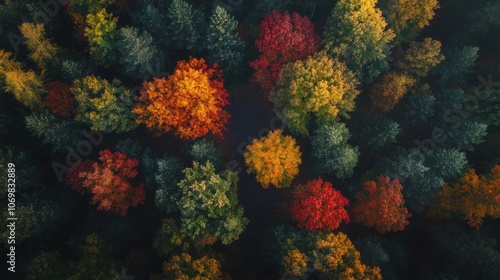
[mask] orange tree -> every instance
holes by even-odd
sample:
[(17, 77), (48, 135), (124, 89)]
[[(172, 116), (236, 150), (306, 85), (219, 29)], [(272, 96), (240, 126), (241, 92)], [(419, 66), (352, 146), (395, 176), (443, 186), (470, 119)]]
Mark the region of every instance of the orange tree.
[(306, 184), (297, 186), (294, 192), (294, 199), (290, 208), (293, 220), (298, 221), (298, 227), (310, 230), (320, 229), (333, 230), (337, 228), (342, 221), (349, 223), (349, 217), (345, 207), (348, 203), (348, 199), (343, 196), (339, 191), (333, 188), (331, 182), (324, 182), (321, 178), (310, 181)]
[(128, 158), (124, 153), (118, 152), (113, 153), (108, 150), (102, 150), (99, 155), (99, 162), (94, 162), (87, 160), (70, 168), (65, 182), (75, 190), (84, 193), (88, 192), (92, 194), (92, 204), (98, 204), (98, 209), (107, 211), (124, 216), (127, 212), (128, 208), (144, 203), (145, 197), (144, 184), (139, 184), (134, 187), (132, 181), (137, 175), (136, 168), (139, 160)]
[(472, 168), (462, 177), (460, 181), (452, 186), (445, 184), (443, 188), (439, 193), (437, 202), (430, 208), (430, 213), (435, 216), (440, 215), (448, 218), (452, 213), (458, 213), (464, 216), (468, 224), (472, 227), (479, 228), (486, 216), (496, 218), (500, 218), (500, 165), (496, 165), (491, 170), (490, 174), (478, 176)]
[(398, 179), (392, 180), (388, 177), (379, 176), (376, 181), (368, 181), (364, 182), (362, 191), (358, 192), (355, 196), (357, 203), (353, 206), (352, 215), (354, 221), (365, 225), (369, 227), (373, 227), (382, 234), (388, 231), (396, 231), (403, 230), (408, 223), (408, 219), (410, 216), (406, 207), (404, 207), (404, 201), (402, 193), (403, 186), (400, 184)]
[(137, 122), (145, 124), (148, 129), (163, 133), (172, 132), (181, 139), (195, 139), (211, 133), (222, 137), (222, 133), (229, 119), (229, 114), (222, 108), (228, 104), (228, 94), (224, 87), (220, 72), (215, 64), (212, 68), (207, 65), (204, 59), (192, 58), (188, 61), (179, 61), (173, 74), (168, 77), (145, 82), (138, 98), (139, 103), (133, 111), (138, 115)]
[(301, 153), (294, 139), (290, 136), (283, 135), (282, 130), (271, 131), (267, 136), (254, 140), (251, 144), (247, 146), (247, 152), (244, 154), (245, 162), (248, 167), (248, 173), (254, 173), (258, 182), (266, 189), (270, 184), (279, 188), (288, 187), (293, 179), (299, 172), (298, 168), (301, 162)]

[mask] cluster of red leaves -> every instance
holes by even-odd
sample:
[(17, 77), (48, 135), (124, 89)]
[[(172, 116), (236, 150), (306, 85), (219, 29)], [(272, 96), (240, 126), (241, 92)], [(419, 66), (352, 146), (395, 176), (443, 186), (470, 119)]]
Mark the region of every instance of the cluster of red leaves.
[(138, 164), (138, 160), (128, 158), (124, 153), (118, 152), (113, 153), (108, 150), (100, 151), (99, 162), (94, 162), (87, 159), (78, 165), (71, 167), (67, 176), (66, 183), (75, 190), (84, 193), (89, 191), (92, 195), (92, 204), (98, 204), (98, 209), (121, 215), (125, 215), (129, 207), (134, 207), (145, 202), (145, 197), (144, 184), (139, 184), (135, 188), (131, 182), (137, 175), (136, 168)]
[(303, 17), (296, 13), (290, 15), (287, 11), (282, 14), (274, 10), (262, 20), (260, 27), (260, 33), (255, 43), (261, 55), (257, 59), (249, 64), (255, 71), (252, 77), (252, 82), (258, 84), (266, 91), (270, 90), (277, 79), (284, 64), (290, 62), (302, 59), (315, 52), (318, 48), (318, 43), (320, 38), (314, 31), (314, 25), (307, 17)]
[(54, 81), (48, 84), (48, 93), (45, 99), (44, 104), (51, 112), (58, 115), (62, 117), (70, 117), (76, 113), (76, 104), (75, 100), (71, 94), (71, 85), (66, 83), (62, 83), (58, 81)]
[(308, 182), (304, 185), (297, 186), (294, 191), (294, 199), (291, 206), (292, 219), (298, 222), (298, 227), (310, 230), (320, 229), (333, 230), (337, 228), (341, 222), (349, 223), (350, 221), (348, 214), (345, 207), (350, 202), (339, 191), (333, 188), (331, 182), (325, 182), (320, 178)]
[(353, 207), (352, 214), (353, 220), (369, 227), (373, 227), (382, 234), (388, 231), (398, 231), (403, 230), (408, 223), (407, 219), (411, 216), (404, 205), (404, 201), (402, 193), (403, 186), (400, 184), (398, 179), (390, 181), (390, 177), (379, 176), (376, 181), (366, 181), (363, 185), (363, 189), (355, 195), (357, 202)]

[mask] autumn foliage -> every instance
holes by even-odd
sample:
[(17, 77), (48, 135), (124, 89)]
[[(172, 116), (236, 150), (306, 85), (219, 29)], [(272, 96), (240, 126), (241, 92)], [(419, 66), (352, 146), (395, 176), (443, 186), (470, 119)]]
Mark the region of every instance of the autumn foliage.
[(48, 88), (49, 92), (45, 98), (44, 105), (53, 113), (58, 115), (62, 117), (70, 117), (76, 113), (76, 103), (74, 98), (71, 94), (71, 85), (66, 83), (62, 83), (58, 81), (54, 81), (48, 84)]
[(285, 63), (302, 59), (315, 52), (318, 48), (319, 37), (314, 31), (314, 25), (306, 16), (302, 17), (297, 12), (290, 15), (287, 11), (282, 14), (276, 11), (273, 11), (263, 19), (260, 26), (260, 33), (255, 42), (260, 54), (256, 61), (250, 62), (250, 65), (255, 71), (252, 77), (252, 82), (257, 84), (266, 90), (270, 90), (279, 76), (281, 69)]
[(282, 130), (271, 131), (267, 136), (260, 139), (254, 140), (251, 144), (246, 147), (248, 151), (244, 154), (245, 162), (248, 167), (248, 173), (255, 173), (257, 181), (266, 189), (269, 185), (273, 185), (279, 188), (288, 187), (293, 179), (299, 172), (298, 166), (301, 164), (301, 153), (294, 139), (290, 136), (286, 136), (282, 134)]
[(382, 112), (386, 113), (392, 110), (404, 95), (408, 92), (409, 88), (415, 84), (416, 80), (406, 74), (393, 71), (388, 71), (390, 72), (385, 73), (381, 79), (373, 85), (371, 89), (370, 96), (373, 108)]
[(222, 108), (228, 104), (228, 94), (224, 87), (220, 72), (215, 64), (212, 68), (207, 65), (204, 59), (192, 58), (188, 61), (179, 61), (173, 74), (167, 77), (144, 82), (143, 88), (140, 93), (139, 103), (133, 111), (138, 115), (137, 122), (145, 124), (148, 129), (163, 133), (172, 132), (181, 139), (195, 139), (211, 133), (223, 137), (222, 133), (229, 119), (229, 114)]
[(139, 184), (135, 187), (132, 181), (137, 175), (136, 168), (139, 160), (128, 158), (124, 153), (118, 152), (113, 153), (108, 150), (102, 150), (99, 155), (99, 162), (94, 162), (87, 160), (78, 165), (71, 167), (65, 182), (74, 189), (82, 193), (87, 192), (91, 193), (92, 197), (92, 204), (98, 204), (98, 209), (107, 211), (124, 216), (127, 212), (128, 208), (144, 203), (145, 197), (144, 184)]
[(365, 225), (369, 227), (373, 227), (382, 234), (388, 231), (398, 231), (403, 230), (408, 223), (407, 219), (411, 216), (404, 204), (402, 192), (403, 187), (397, 179), (391, 181), (389, 177), (379, 176), (376, 181), (366, 181), (363, 185), (363, 189), (355, 195), (357, 202), (354, 206), (351, 214), (354, 221)]
[(478, 176), (473, 169), (470, 169), (461, 179), (458, 183), (451, 185), (445, 184), (439, 194), (437, 202), (431, 207), (430, 212), (435, 216), (441, 216), (448, 217), (452, 214), (459, 214), (464, 217), (470, 227), (479, 228), (484, 219), (487, 215), (493, 218), (500, 218), (500, 165), (496, 165), (491, 170), (490, 174)]
[(343, 196), (339, 191), (333, 188), (331, 182), (325, 182), (320, 178), (315, 180), (310, 181), (306, 184), (297, 186), (294, 191), (294, 199), (291, 206), (292, 219), (298, 222), (298, 227), (313, 230), (319, 229), (332, 230), (337, 229), (341, 222), (349, 223), (349, 217), (345, 207), (348, 203), (348, 199)]

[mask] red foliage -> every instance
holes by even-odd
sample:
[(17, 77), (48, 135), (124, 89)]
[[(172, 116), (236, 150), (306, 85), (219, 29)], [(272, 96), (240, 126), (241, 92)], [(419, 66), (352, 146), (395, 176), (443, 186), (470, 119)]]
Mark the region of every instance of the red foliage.
[(69, 117), (76, 113), (76, 105), (75, 100), (71, 94), (71, 85), (66, 83), (62, 83), (58, 81), (54, 81), (48, 84), (48, 88), (49, 90), (44, 102), (45, 106), (53, 113), (58, 115), (62, 117)]
[(302, 59), (315, 52), (318, 48), (318, 43), (320, 38), (314, 31), (314, 24), (306, 17), (301, 17), (298, 13), (294, 13), (290, 16), (288, 12), (281, 14), (277, 11), (273, 11), (262, 20), (260, 27), (260, 33), (256, 41), (256, 45), (261, 54), (256, 60), (249, 64), (255, 71), (252, 77), (252, 82), (256, 83), (266, 90), (270, 90), (277, 79), (282, 68), (285, 63), (291, 62)]
[(405, 226), (409, 223), (407, 219), (411, 216), (404, 205), (404, 201), (402, 193), (403, 186), (400, 184), (398, 179), (392, 180), (388, 177), (379, 176), (376, 181), (366, 181), (363, 185), (363, 189), (355, 195), (357, 202), (353, 207), (352, 214), (354, 221), (361, 223), (369, 227), (373, 227), (381, 233), (388, 231), (396, 231), (403, 230)]
[(349, 203), (348, 199), (343, 196), (339, 191), (333, 188), (331, 182), (324, 182), (320, 177), (319, 179), (310, 181), (306, 184), (297, 186), (294, 192), (294, 199), (290, 209), (292, 213), (292, 219), (298, 222), (298, 227), (310, 230), (320, 229), (333, 230), (337, 228), (341, 222), (350, 223), (348, 214), (344, 207)]
[(108, 150), (100, 151), (99, 162), (94, 162), (87, 160), (76, 166), (71, 168), (66, 181), (73, 189), (82, 192), (90, 192), (92, 195), (92, 204), (98, 204), (98, 209), (108, 211), (116, 214), (125, 215), (129, 207), (134, 207), (145, 202), (145, 197), (144, 184), (139, 184), (136, 188), (132, 184), (132, 179), (137, 176), (136, 166), (138, 165), (138, 160), (128, 158), (124, 153), (118, 152), (113, 153)]

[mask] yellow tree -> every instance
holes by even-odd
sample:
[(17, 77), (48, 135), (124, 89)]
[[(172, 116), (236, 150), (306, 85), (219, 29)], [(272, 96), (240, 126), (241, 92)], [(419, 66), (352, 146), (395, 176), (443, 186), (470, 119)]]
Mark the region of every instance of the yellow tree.
[(444, 60), (444, 56), (441, 52), (441, 42), (430, 38), (426, 38), (421, 42), (412, 42), (409, 47), (405, 52), (403, 61), (396, 61), (396, 65), (397, 65), (399, 69), (411, 75), (416, 78), (426, 77), (430, 71), (435, 67), (442, 61)]
[(439, 194), (437, 202), (431, 207), (430, 212), (432, 216), (439, 216), (448, 217), (452, 214), (457, 213), (465, 217), (465, 219), (470, 226), (478, 229), (487, 215), (493, 218), (500, 218), (500, 165), (496, 165), (491, 170), (490, 174), (478, 176), (473, 169), (470, 169), (461, 179), (458, 183), (451, 185), (445, 184)]
[(254, 140), (251, 144), (246, 147), (248, 151), (244, 154), (245, 162), (248, 167), (247, 172), (256, 174), (256, 179), (265, 189), (271, 184), (278, 188), (289, 187), (293, 179), (298, 174), (301, 161), (301, 153), (294, 139), (290, 136), (283, 135), (282, 130), (270, 131), (267, 136)]
[(307, 271), (307, 256), (299, 250), (297, 249), (291, 249), (283, 258), (283, 265), (286, 272), (293, 276), (297, 277), (301, 277), (305, 275)]
[(356, 88), (358, 83), (353, 73), (347, 68), (345, 64), (338, 61), (327, 56), (325, 52), (321, 52), (302, 60), (286, 64), (283, 68), (277, 81), (275, 89), (270, 94), (270, 99), (282, 112), (287, 127), (294, 133), (302, 135), (308, 135), (308, 124), (314, 119), (318, 125), (330, 123), (338, 119), (339, 115), (348, 119), (348, 113), (354, 110), (355, 104), (354, 100), (359, 93)]
[(371, 102), (374, 109), (379, 110), (386, 113), (393, 109), (394, 107), (399, 101), (407, 92), (409, 88), (415, 84), (416, 80), (411, 77), (407, 74), (394, 71), (389, 71), (383, 75), (380, 81), (376, 82), (372, 87), (370, 93)]
[(192, 256), (186, 253), (181, 253), (180, 255), (176, 255), (163, 265), (165, 279), (188, 280), (218, 280), (222, 279), (221, 265), (216, 259), (205, 256), (198, 259), (193, 259)]
[(37, 65), (38, 69), (42, 70), (43, 72), (47, 70), (51, 63), (56, 63), (58, 60), (57, 54), (58, 48), (56, 45), (52, 44), (50, 40), (45, 37), (45, 30), (43, 24), (36, 24), (25, 22), (20, 27), (20, 29), (22, 36), (25, 40), (24, 42), (28, 49), (29, 53), (29, 58)]

